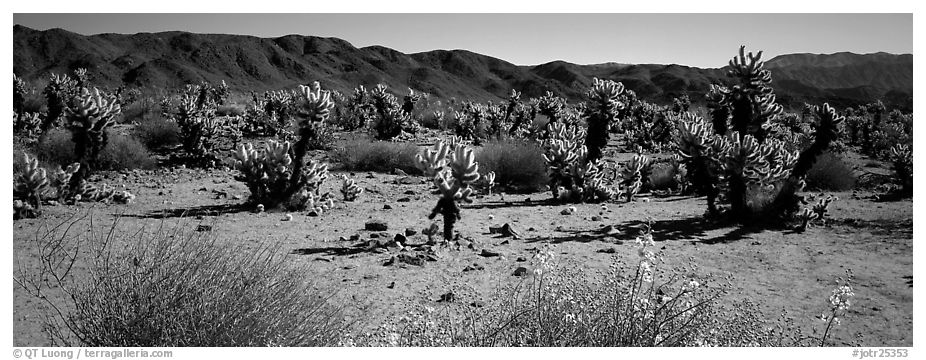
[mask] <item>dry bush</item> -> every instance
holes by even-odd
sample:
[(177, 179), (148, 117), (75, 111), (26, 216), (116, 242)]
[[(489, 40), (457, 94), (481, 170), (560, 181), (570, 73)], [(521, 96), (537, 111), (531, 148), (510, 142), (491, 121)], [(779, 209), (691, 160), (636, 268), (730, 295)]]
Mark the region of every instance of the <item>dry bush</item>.
[(471, 299), (458, 298), (444, 306), (419, 308), (386, 322), (373, 332), (360, 335), (348, 334), (341, 340), (341, 345), (354, 346), (540, 346), (544, 347), (587, 346), (603, 347), (626, 346), (781, 346), (806, 345), (810, 343), (790, 321), (780, 319), (777, 325), (769, 327), (757, 305), (746, 300), (724, 305), (719, 301), (729, 289), (724, 279), (694, 275), (695, 267), (682, 267), (661, 271), (659, 258), (641, 247), (642, 258), (636, 266), (613, 265), (607, 273), (594, 275), (575, 266), (558, 266), (552, 260), (554, 253), (551, 249), (541, 251), (534, 259), (534, 275), (519, 284), (499, 291), (490, 303), (483, 307), (472, 306)]
[(181, 130), (177, 123), (158, 116), (140, 123), (133, 128), (133, 135), (137, 138), (150, 150), (158, 150), (168, 148), (173, 148), (181, 143)]
[(373, 141), (366, 139), (356, 139), (346, 143), (332, 153), (332, 160), (340, 164), (343, 170), (350, 171), (369, 171), (387, 173), (393, 173), (395, 169), (400, 169), (409, 174), (421, 174), (414, 163), (415, 156), (419, 151), (418, 146), (412, 143), (403, 143), (383, 141)]
[[(144, 145), (132, 136), (109, 131), (109, 140), (96, 161), (94, 169), (103, 170), (149, 169), (156, 165), (156, 160)], [(49, 132), (37, 146), (36, 152), (41, 162), (52, 166), (56, 165), (65, 166), (78, 162), (70, 132), (60, 129), (56, 129)]]
[[(162, 225), (152, 234), (146, 234), (143, 229), (134, 234), (119, 235), (116, 224), (100, 233), (90, 225), (91, 231), (85, 231), (82, 219), (72, 218), (54, 227), (40, 229), (35, 238), (40, 263), (29, 268), (20, 262), (19, 275), (13, 279), (30, 294), (45, 303), (51, 310), (45, 327), (55, 344), (122, 347), (179, 346), (318, 346), (333, 345), (338, 334), (346, 325), (339, 309), (329, 304), (330, 295), (318, 292), (306, 283), (308, 269), (292, 266), (277, 246), (260, 246), (252, 250), (230, 246), (226, 241), (192, 230), (185, 220), (172, 229)], [(60, 290), (65, 296), (46, 296)]]
[(811, 190), (846, 191), (851, 190), (855, 187), (857, 180), (857, 176), (852, 166), (845, 161), (840, 155), (827, 152), (818, 157), (816, 162), (808, 172), (806, 178), (807, 188)]
[(549, 183), (548, 176), (546, 172), (546, 164), (542, 156), (543, 152), (537, 144), (523, 140), (503, 140), (489, 142), (477, 151), (476, 159), (483, 173), (494, 171), (496, 175), (495, 184), (520, 192), (534, 192), (539, 191)]

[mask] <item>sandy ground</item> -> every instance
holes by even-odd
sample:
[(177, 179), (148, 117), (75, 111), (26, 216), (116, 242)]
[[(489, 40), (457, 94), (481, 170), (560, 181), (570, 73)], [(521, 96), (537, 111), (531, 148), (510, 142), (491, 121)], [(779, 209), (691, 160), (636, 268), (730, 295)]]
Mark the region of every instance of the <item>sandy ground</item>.
[[(879, 202), (842, 193), (830, 207), (831, 221), (825, 226), (812, 228), (802, 234), (771, 230), (759, 231), (705, 226), (700, 220), (706, 207), (704, 198), (680, 197), (653, 198), (632, 203), (613, 203), (603, 213), (599, 204), (581, 204), (574, 215), (559, 214), (567, 206), (546, 204), (549, 192), (524, 195), (497, 194), (483, 197), (464, 207), (457, 230), (475, 249), (440, 249), (437, 260), (419, 266), (404, 264), (383, 266), (396, 252), (358, 252), (352, 247), (378, 232), (363, 230), (367, 220), (385, 220), (389, 237), (411, 228), (419, 233), (409, 237), (410, 244), (427, 241), (421, 230), (430, 224), (426, 217), (436, 202), (428, 183), (402, 184), (398, 175), (358, 173), (353, 176), (366, 191), (356, 202), (338, 201), (333, 210), (317, 218), (295, 212), (292, 221), (281, 221), (283, 213), (255, 213), (234, 208), (248, 197), (247, 188), (228, 172), (174, 169), (109, 174), (106, 183), (123, 185), (137, 196), (137, 202), (127, 205), (48, 206), (42, 218), (14, 221), (14, 265), (34, 266), (36, 250), (29, 240), (43, 222), (58, 224), (74, 213), (93, 213), (95, 227), (108, 228), (118, 216), (118, 231), (123, 234), (184, 222), (194, 227), (201, 222), (214, 226), (212, 233), (230, 246), (247, 247), (279, 242), (294, 262), (310, 263), (320, 285), (339, 289), (337, 296), (351, 308), (368, 308), (367, 317), (375, 322), (403, 312), (414, 304), (432, 304), (444, 293), (457, 286), (472, 288), (475, 297), (491, 296), (498, 286), (521, 280), (511, 273), (534, 255), (535, 250), (549, 243), (562, 263), (579, 264), (589, 271), (604, 270), (613, 262), (635, 257), (634, 230), (642, 220), (654, 219), (655, 241), (668, 266), (693, 261), (703, 273), (733, 274), (733, 298), (748, 298), (760, 304), (763, 312), (771, 322), (784, 310), (801, 326), (821, 326), (816, 317), (826, 310), (835, 279), (849, 269), (853, 270), (855, 297), (850, 311), (831, 336), (830, 344), (876, 346), (913, 346), (912, 247), (912, 201)], [(14, 346), (36, 346), (49, 344), (41, 328), (42, 313), (35, 300), (14, 284)], [(523, 235), (520, 239), (499, 238), (487, 229), (509, 223)], [(625, 234), (605, 238), (594, 232), (606, 225), (613, 225)], [(324, 187), (339, 197), (337, 177), (332, 176)], [(482, 248), (503, 254), (499, 257), (482, 257)], [(463, 271), (472, 264), (479, 264), (485, 269)], [(360, 241), (340, 240), (358, 234)], [(614, 253), (598, 252), (614, 247)]]

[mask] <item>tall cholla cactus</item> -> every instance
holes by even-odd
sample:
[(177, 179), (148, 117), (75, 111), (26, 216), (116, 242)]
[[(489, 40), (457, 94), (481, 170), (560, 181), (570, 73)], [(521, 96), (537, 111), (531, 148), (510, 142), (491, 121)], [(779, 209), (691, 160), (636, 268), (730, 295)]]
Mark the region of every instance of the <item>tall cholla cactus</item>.
[(624, 92), (624, 88), (621, 83), (608, 80), (602, 80), (595, 78), (593, 86), (586, 95), (589, 103), (587, 111), (585, 111), (587, 117), (588, 127), (585, 145), (588, 153), (588, 161), (594, 162), (602, 157), (602, 152), (609, 138), (610, 130), (610, 124), (616, 121), (620, 110), (625, 106), (619, 100), (620, 95)]
[(218, 131), (218, 123), (215, 116), (215, 107), (212, 103), (201, 101), (198, 88), (188, 85), (187, 90), (182, 94), (176, 109), (175, 120), (181, 131), (183, 148), (189, 154), (197, 158), (204, 158), (210, 155), (215, 145), (215, 138)]
[(334, 204), (330, 193), (321, 193), (319, 189), (328, 176), (327, 164), (321, 164), (305, 159), (310, 138), (320, 124), (327, 119), (334, 105), (330, 99), (330, 94), (315, 83), (312, 88), (301, 86), (299, 92), (302, 97), (299, 111), (300, 121), (298, 133), (299, 139), (293, 147), (288, 141), (280, 142), (271, 140), (260, 150), (254, 148), (251, 144), (242, 145), (233, 153), (234, 167), (242, 173), (236, 179), (246, 183), (251, 193), (249, 201), (254, 204), (261, 204), (268, 208), (280, 207), (293, 210), (308, 209), (311, 215), (318, 215), (327, 210)]
[(403, 99), (402, 111), (408, 116), (410, 116), (414, 110), (415, 104), (421, 99), (421, 95), (416, 93), (409, 87), (409, 94), (404, 96)]
[[(455, 222), (461, 219), (460, 210), (457, 201), (472, 202), (470, 196), (473, 192), (469, 185), (480, 179), (473, 149), (463, 146), (457, 146), (450, 155), (449, 170), (445, 168), (433, 178), (441, 194), (440, 198), (428, 218), (432, 219), (438, 214), (442, 214), (444, 225), (444, 239), (448, 241), (453, 240), (453, 229)], [(442, 140), (434, 148), (446, 148)], [(434, 164), (430, 164), (428, 168), (433, 168)]]
[(745, 54), (745, 46), (741, 46), (739, 50), (739, 56), (730, 60), (727, 76), (735, 79), (737, 83), (731, 88), (713, 85), (707, 96), (712, 120), (716, 132), (721, 135), (725, 135), (728, 129), (743, 134), (750, 134), (760, 141), (764, 141), (768, 122), (782, 113), (782, 107), (775, 102), (775, 95), (770, 85), (771, 81), (771, 72), (764, 68), (764, 63), (761, 59), (762, 52)]
[(65, 116), (67, 120), (67, 125), (72, 135), (72, 139), (75, 144), (75, 153), (81, 165), (77, 175), (72, 180), (72, 185), (76, 186), (81, 181), (91, 172), (93, 163), (97, 160), (99, 154), (105, 147), (108, 141), (107, 129), (115, 123), (114, 117), (122, 111), (115, 98), (103, 93), (98, 89), (94, 89), (92, 92), (85, 88), (82, 89), (73, 106), (69, 106), (65, 111)]
[(491, 172), (486, 173), (484, 177), (486, 181), (488, 195), (492, 195), (492, 189), (495, 184), (495, 181), (496, 175), (493, 171), (489, 171)]
[(46, 99), (48, 110), (45, 119), (40, 128), (42, 134), (47, 134), (49, 129), (53, 128), (64, 114), (72, 99), (77, 95), (79, 95), (78, 82), (74, 80), (66, 74), (60, 75), (52, 74), (49, 82), (43, 90), (43, 94)]
[(439, 139), (430, 149), (426, 149), (423, 153), (416, 154), (414, 161), (417, 168), (422, 171), (425, 176), (432, 178), (436, 176), (448, 163), (448, 156), (455, 147)]
[(912, 196), (913, 192), (913, 154), (912, 147), (905, 144), (897, 144), (891, 148), (891, 158), (895, 174), (901, 185), (902, 194)]
[(24, 130), (17, 125), (21, 124), (20, 119), (25, 115), (24, 112), (26, 89), (25, 81), (14, 73), (13, 76), (13, 106), (15, 123), (14, 129), (15, 133)]
[(400, 135), (403, 129), (407, 127), (410, 117), (402, 108), (398, 102), (395, 96), (387, 92), (387, 87), (382, 84), (378, 84), (370, 93), (375, 110), (378, 118), (374, 126), (377, 139), (384, 140), (388, 140)]
[(342, 175), (342, 186), (340, 190), (342, 194), (345, 201), (352, 201), (356, 200), (359, 195), (363, 193), (364, 189), (356, 184), (355, 180), (350, 178), (345, 175)]
[(299, 130), (300, 141), (297, 145), (297, 151), (302, 141), (307, 149), (314, 149), (325, 148), (330, 141), (331, 131), (327, 125), (327, 120), (330, 116), (331, 109), (334, 107), (334, 103), (331, 99), (330, 92), (326, 91), (322, 91), (318, 82), (313, 82), (312, 87), (304, 86), (300, 86), (294, 101), (296, 102), (296, 116), (300, 119)]
[(831, 202), (838, 200), (838, 197), (832, 196), (828, 196), (819, 198), (819, 201), (810, 208), (803, 208), (795, 217), (800, 221), (795, 230), (801, 232), (805, 231), (812, 222), (817, 221), (825, 223), (825, 217), (828, 210), (828, 207)]

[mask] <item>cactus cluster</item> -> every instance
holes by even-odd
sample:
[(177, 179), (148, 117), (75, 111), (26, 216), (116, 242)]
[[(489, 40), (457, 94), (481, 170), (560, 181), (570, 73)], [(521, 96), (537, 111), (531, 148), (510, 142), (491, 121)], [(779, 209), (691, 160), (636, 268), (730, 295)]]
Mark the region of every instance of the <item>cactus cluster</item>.
[(267, 91), (260, 95), (253, 93), (251, 95), (251, 103), (246, 110), (244, 120), (242, 131), (249, 136), (278, 136), (285, 139), (290, 138), (292, 134), (288, 132), (288, 127), (294, 112), (294, 93), (289, 91), (280, 90), (278, 91)]
[(452, 240), (454, 223), (461, 219), (458, 201), (473, 202), (470, 197), (473, 193), (472, 184), (479, 180), (478, 166), (473, 149), (464, 144), (462, 139), (457, 137), (449, 141), (439, 140), (430, 148), (416, 155), (414, 159), (416, 167), (422, 171), (425, 176), (432, 178), (441, 196), (428, 218), (433, 219), (438, 214), (442, 214), (444, 225), (444, 240)]
[(644, 184), (648, 179), (651, 172), (651, 163), (649, 158), (642, 153), (638, 153), (628, 163), (624, 164), (623, 168), (620, 173), (621, 180), (620, 183), (621, 187), (619, 192), (625, 197), (628, 202), (634, 201), (635, 197), (643, 188)]
[[(731, 88), (715, 85), (707, 95), (710, 107), (711, 124), (689, 113), (682, 118), (677, 139), (678, 155), (685, 161), (692, 184), (707, 197), (709, 213), (720, 213), (716, 201), (721, 198), (730, 205), (730, 213), (736, 220), (791, 218), (799, 211), (798, 206), (802, 198), (795, 194), (803, 188), (803, 180), (818, 156), (838, 137), (838, 125), (842, 120), (828, 104), (811, 109), (820, 122), (815, 124), (813, 142), (800, 152), (790, 150), (779, 140), (768, 136), (770, 126), (781, 113), (781, 106), (775, 103), (775, 96), (770, 87), (771, 73), (762, 66), (761, 55), (745, 54), (742, 46), (739, 56), (731, 60), (727, 75), (739, 81)], [(757, 208), (749, 206), (752, 197), (769, 189), (777, 190), (772, 201)]]
[(184, 160), (196, 166), (209, 167), (217, 166), (219, 162), (217, 151), (219, 137), (229, 138), (236, 144), (243, 132), (249, 129), (245, 119), (216, 116), (217, 107), (223, 104), (228, 95), (228, 88), (224, 81), (217, 86), (204, 82), (198, 85), (188, 84), (181, 90), (176, 105), (172, 98), (164, 98), (161, 102), (162, 112), (165, 117), (177, 123), (181, 130), (181, 141), (184, 152)]
[(261, 204), (269, 208), (283, 208), (291, 210), (308, 210), (310, 215), (318, 215), (331, 208), (334, 202), (330, 193), (321, 193), (319, 189), (328, 176), (327, 164), (321, 164), (305, 159), (310, 142), (329, 116), (334, 105), (330, 98), (330, 93), (321, 89), (316, 82), (312, 87), (300, 86), (301, 101), (298, 110), (299, 121), (297, 135), (299, 140), (293, 145), (288, 141), (281, 142), (272, 140), (265, 144), (263, 148), (257, 149), (251, 144), (242, 144), (233, 154), (233, 167), (241, 173), (236, 179), (245, 183), (251, 192), (249, 201), (254, 204)]
[(828, 207), (831, 202), (838, 200), (838, 197), (830, 196), (823, 197), (822, 193), (819, 200), (809, 208), (804, 208), (799, 212), (797, 213), (796, 218), (799, 222), (795, 230), (799, 232), (803, 232), (814, 222), (825, 223), (825, 217), (828, 210)]
[(65, 115), (68, 129), (71, 133), (75, 148), (75, 154), (81, 165), (79, 171), (72, 180), (72, 186), (75, 186), (89, 175), (99, 155), (105, 147), (108, 141), (107, 129), (115, 123), (115, 116), (121, 113), (121, 108), (112, 96), (104, 93), (95, 88), (92, 92), (84, 87), (71, 106), (70, 104), (65, 111)]
[(373, 126), (376, 138), (380, 140), (389, 140), (398, 137), (403, 131), (410, 132), (414, 132), (417, 124), (413, 122), (410, 113), (405, 112), (395, 96), (387, 91), (387, 87), (382, 84), (378, 84), (370, 93), (372, 103), (376, 116), (376, 120)]
[(585, 114), (588, 125), (587, 135), (585, 141), (588, 155), (588, 161), (594, 162), (600, 159), (603, 154), (603, 150), (609, 139), (611, 124), (617, 120), (619, 115), (619, 111), (626, 106), (618, 100), (620, 96), (624, 91), (624, 87), (621, 83), (608, 80), (602, 80), (595, 77), (593, 86), (586, 95), (590, 104)]
[(891, 153), (892, 165), (895, 173), (896, 179), (900, 184), (902, 194), (908, 196), (912, 196), (913, 192), (913, 154), (912, 147), (905, 144), (897, 144), (890, 149)]
[(44, 134), (57, 125), (59, 121), (64, 115), (66, 110), (76, 96), (79, 95), (81, 89), (78, 86), (78, 82), (65, 74), (59, 75), (55, 74), (51, 74), (49, 81), (43, 91), (47, 104), (47, 113), (39, 131)]
[(598, 162), (591, 162), (587, 160), (587, 150), (583, 144), (585, 137), (585, 131), (577, 126), (559, 122), (548, 125), (549, 137), (542, 142), (542, 146), (550, 180), (550, 188), (555, 199), (570, 202), (592, 202), (607, 201), (617, 197), (617, 193), (605, 184), (605, 175)]
[(355, 180), (350, 178), (345, 175), (342, 175), (342, 186), (340, 190), (343, 196), (344, 201), (353, 201), (357, 199), (359, 195), (363, 193), (364, 189), (356, 184)]

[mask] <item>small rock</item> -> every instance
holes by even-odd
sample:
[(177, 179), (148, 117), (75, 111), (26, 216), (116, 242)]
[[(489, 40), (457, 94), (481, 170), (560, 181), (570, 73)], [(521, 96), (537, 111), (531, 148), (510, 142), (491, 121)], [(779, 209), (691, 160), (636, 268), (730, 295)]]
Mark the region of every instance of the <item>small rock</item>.
[(406, 228), (405, 231), (405, 236), (408, 237), (416, 235), (418, 233), (417, 230), (416, 230), (412, 228)]
[(240, 200), (243, 198), (239, 195), (233, 195), (232, 198), (234, 200)]
[(494, 218), (494, 215), (488, 215), (488, 219), (490, 220), (494, 220), (495, 216)]
[(399, 244), (405, 244), (407, 241), (407, 239), (405, 235), (403, 234), (396, 234), (394, 238), (394, 241)]
[(455, 300), (455, 296), (453, 292), (452, 291), (441, 295), (439, 300), (437, 301), (440, 302), (452, 302)]
[(602, 221), (602, 217), (596, 215), (591, 217), (591, 221)]
[(528, 270), (526, 269), (528, 268), (521, 266), (523, 267), (519, 267), (514, 271), (513, 276), (518, 276), (518, 277), (527, 275)]
[(294, 217), (290, 214), (285, 214), (281, 221), (291, 221), (293, 218)]
[(386, 222), (384, 221), (377, 220), (373, 220), (365, 223), (365, 230), (372, 231), (386, 231), (388, 230), (388, 226)]
[(385, 239), (390, 237), (390, 234), (386, 232), (379, 232), (378, 234), (380, 238), (384, 238)]
[(486, 304), (485, 302), (480, 300), (476, 300), (470, 304), (471, 306), (477, 308), (481, 308), (485, 306)]
[(531, 227), (527, 229), (529, 230), (527, 231), (535, 231), (537, 230), (533, 227)]
[(352, 241), (359, 241), (361, 237), (361, 235), (357, 233), (353, 234), (352, 234), (349, 239)]
[(372, 233), (368, 236), (372, 239), (375, 239), (380, 238), (380, 234), (378, 233)]
[(394, 281), (390, 283), (387, 287), (389, 289), (393, 289), (395, 287), (395, 283)]
[(205, 232), (212, 231), (213, 229), (213, 227), (209, 225), (198, 225), (196, 229), (197, 232)]
[(408, 195), (416, 195), (418, 194), (414, 191), (412, 190), (408, 190), (403, 193), (403, 194)]
[(486, 249), (484, 249), (480, 252), (480, 256), (487, 257), (494, 257), (501, 256), (501, 253)]
[(384, 210), (388, 210), (392, 209), (392, 206), (388, 204), (385, 204), (383, 207)]
[(600, 249), (596, 252), (600, 253), (613, 254), (617, 252), (617, 249), (613, 247), (605, 249)]
[(313, 260), (317, 261), (332, 262), (332, 259), (324, 257), (318, 257)]
[(342, 241), (347, 241), (348, 239), (342, 236), (337, 240)]
[(518, 262), (525, 262), (528, 260), (524, 257), (519, 257), (515, 260)]
[(410, 202), (411, 200), (411, 199), (407, 197), (404, 197), (399, 199), (398, 198), (397, 202)]

